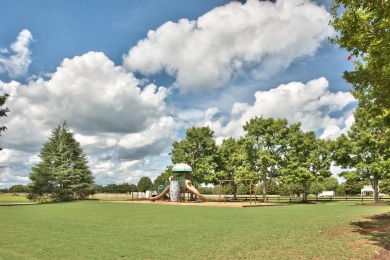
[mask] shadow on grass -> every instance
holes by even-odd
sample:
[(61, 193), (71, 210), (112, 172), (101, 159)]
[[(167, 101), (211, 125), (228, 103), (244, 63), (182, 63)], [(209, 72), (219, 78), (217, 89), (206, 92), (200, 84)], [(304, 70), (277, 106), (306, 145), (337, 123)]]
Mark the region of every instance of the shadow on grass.
[(367, 221), (362, 221), (352, 222), (351, 224), (357, 228), (354, 231), (359, 233), (364, 236), (368, 239), (372, 241), (374, 244), (379, 246), (388, 251), (390, 251), (390, 213), (383, 214), (366, 217)]

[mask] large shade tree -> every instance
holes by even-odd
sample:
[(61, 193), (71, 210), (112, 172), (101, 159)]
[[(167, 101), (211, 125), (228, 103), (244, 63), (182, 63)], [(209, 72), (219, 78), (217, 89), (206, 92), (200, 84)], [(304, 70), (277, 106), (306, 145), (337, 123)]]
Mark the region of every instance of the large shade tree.
[(337, 44), (351, 53), (350, 58), (354, 57), (355, 69), (344, 73), (344, 77), (353, 87), (352, 94), (359, 100), (360, 106), (370, 105), (366, 109), (371, 110), (371, 116), (379, 116), (390, 125), (390, 86), (389, 88), (390, 76), (390, 1), (386, 0), (357, 0), (353, 1), (347, 0), (333, 0), (332, 5), (332, 14), (333, 18), (331, 24), (338, 33), (330, 42)]
[(223, 183), (225, 185), (231, 184), (232, 186), (234, 198), (237, 196), (237, 189), (240, 183), (240, 179), (248, 177), (248, 168), (246, 155), (244, 147), (241, 141), (233, 138), (223, 139), (222, 143), (218, 147), (217, 169), (216, 169), (214, 177), (214, 183), (217, 184), (221, 180), (231, 180), (231, 181)]
[(360, 107), (355, 112), (355, 122), (351, 127), (350, 131), (345, 135), (341, 135), (336, 142), (333, 156), (337, 165), (355, 172), (358, 178), (364, 181), (369, 181), (374, 190), (374, 197), (376, 203), (379, 199), (379, 182), (383, 179), (390, 178), (390, 148), (389, 144), (390, 134), (390, 128), (377, 119), (372, 117), (369, 111)]
[(215, 172), (216, 167), (217, 147), (215, 142), (214, 133), (209, 127), (194, 127), (187, 129), (185, 140), (175, 141), (172, 143), (173, 148), (170, 154), (172, 162), (175, 164), (180, 163), (186, 163), (192, 167), (192, 182), (197, 186), (203, 183), (212, 181), (213, 177), (212, 177)]
[(331, 162), (331, 154), (328, 142), (317, 138), (314, 132), (304, 132), (300, 129), (301, 123), (290, 126), (288, 137), (288, 147), (285, 158), (288, 163), (286, 165), (282, 170), (281, 180), (288, 183), (299, 183), (303, 188), (303, 200), (307, 202), (307, 197), (310, 191), (310, 185), (318, 181), (321, 181), (325, 178), (331, 176), (330, 168)]
[(244, 143), (249, 165), (250, 163), (251, 172), (256, 173), (262, 184), (263, 192), (263, 199), (266, 199), (268, 185), (272, 180), (277, 179), (280, 174), (280, 170), (286, 165), (285, 154), (287, 145), (286, 141), (288, 132), (288, 122), (284, 119), (277, 119), (269, 118), (267, 119), (255, 117), (245, 124), (243, 127), (246, 132), (244, 139)]
[(48, 141), (43, 146), (39, 155), (41, 161), (34, 166), (30, 174), (31, 181), (29, 198), (33, 200), (71, 200), (86, 197), (91, 191), (91, 186), (93, 183), (93, 177), (88, 165), (87, 159), (79, 143), (75, 140), (74, 135), (70, 130), (65, 121), (63, 124), (53, 128)]

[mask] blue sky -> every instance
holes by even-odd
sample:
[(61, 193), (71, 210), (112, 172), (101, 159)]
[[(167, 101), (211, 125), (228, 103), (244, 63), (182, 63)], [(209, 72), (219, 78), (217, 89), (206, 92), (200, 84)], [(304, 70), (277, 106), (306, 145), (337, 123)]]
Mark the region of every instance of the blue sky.
[[(66, 120), (89, 158), (90, 165), (98, 184), (136, 182), (143, 176), (156, 177), (171, 163), (169, 156), (172, 141), (181, 139), (187, 127), (208, 125), (215, 131), (217, 142), (229, 136), (238, 137), (243, 134), (242, 125), (253, 116), (278, 117), (287, 118), (291, 123), (302, 122), (304, 130), (315, 131), (319, 137), (332, 139), (345, 132), (353, 121), (352, 113), (356, 103), (348, 91), (349, 87), (342, 78), (343, 71), (352, 69), (353, 63), (347, 60), (348, 53), (329, 43), (327, 39), (335, 34), (328, 24), (330, 1), (280, 0), (275, 2), (251, 0), (246, 2), (198, 0), (130, 1), (96, 1), (2, 0), (0, 4), (0, 93), (11, 94), (7, 105), (11, 112), (0, 122), (9, 128), (0, 139), (1, 146), (5, 148), (0, 154), (0, 189), (16, 184), (27, 184), (31, 167), (39, 161), (38, 155), (52, 128)], [(340, 170), (333, 168), (334, 174)]]

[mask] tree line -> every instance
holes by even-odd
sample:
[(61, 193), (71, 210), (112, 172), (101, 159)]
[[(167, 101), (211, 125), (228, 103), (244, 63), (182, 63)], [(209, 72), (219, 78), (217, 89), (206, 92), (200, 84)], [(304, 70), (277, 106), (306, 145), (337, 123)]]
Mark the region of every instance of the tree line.
[[(184, 162), (190, 165), (193, 169), (192, 180), (198, 187), (201, 183), (218, 185), (220, 180), (238, 180), (232, 183), (233, 194), (236, 195), (241, 179), (252, 179), (261, 184), (263, 199), (269, 194), (270, 184), (275, 181), (278, 185), (299, 185), (305, 201), (309, 193), (318, 193), (322, 191), (324, 181), (331, 176), (330, 167), (332, 163), (347, 169), (339, 175), (347, 180), (342, 186), (344, 190), (339, 190), (338, 194), (347, 195), (359, 194), (364, 184), (371, 184), (374, 189), (374, 198), (378, 200), (380, 182), (387, 186), (389, 175), (389, 160), (388, 131), (383, 124), (370, 120), (366, 111), (359, 107), (355, 113), (355, 122), (348, 133), (342, 135), (335, 141), (319, 139), (314, 132), (303, 132), (300, 123), (291, 124), (285, 119), (280, 119), (256, 117), (247, 122), (243, 127), (245, 134), (238, 139), (230, 138), (224, 139), (220, 145), (216, 144), (214, 133), (209, 127), (194, 127), (187, 129), (185, 138), (172, 144), (173, 148), (170, 154), (173, 164)], [(166, 180), (171, 174), (172, 165), (158, 177)], [(385, 186), (381, 191), (386, 190)]]

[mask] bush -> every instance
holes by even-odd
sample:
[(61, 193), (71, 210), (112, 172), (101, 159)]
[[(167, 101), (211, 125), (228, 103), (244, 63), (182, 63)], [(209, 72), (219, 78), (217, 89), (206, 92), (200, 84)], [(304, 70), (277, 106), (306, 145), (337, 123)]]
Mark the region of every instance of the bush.
[(240, 184), (237, 189), (237, 195), (249, 195), (250, 193), (250, 189), (249, 185), (244, 184)]
[(199, 187), (198, 190), (201, 194), (213, 194), (213, 189), (215, 188), (207, 187)]

